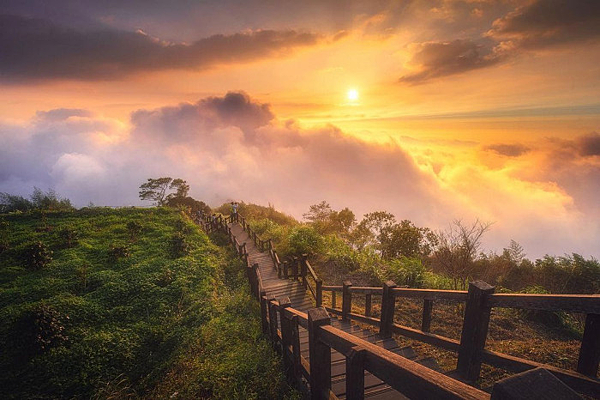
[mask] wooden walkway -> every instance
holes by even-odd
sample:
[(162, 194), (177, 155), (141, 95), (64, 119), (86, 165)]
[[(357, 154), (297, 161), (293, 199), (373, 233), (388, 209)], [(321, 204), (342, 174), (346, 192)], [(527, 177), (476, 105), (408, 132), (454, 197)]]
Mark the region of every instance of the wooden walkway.
[[(299, 281), (290, 279), (286, 280), (279, 278), (268, 253), (258, 251), (252, 240), (238, 223), (228, 224), (231, 229), (232, 233), (240, 243), (246, 243), (246, 248), (250, 265), (258, 264), (260, 272), (262, 288), (267, 292), (267, 298), (280, 298), (289, 297), (292, 307), (305, 313), (308, 309), (315, 307), (313, 299)], [(396, 341), (391, 338), (384, 338), (374, 331), (362, 328), (353, 322), (343, 321), (336, 317), (332, 317), (330, 322), (333, 326), (360, 338), (384, 348), (402, 356), (434, 369), (439, 369), (435, 360), (428, 358), (417, 360), (417, 355), (411, 347), (399, 347)], [(403, 399), (407, 398), (367, 371), (365, 377), (365, 398), (382, 400), (389, 399)], [(332, 373), (331, 390), (340, 398), (345, 398), (346, 385), (345, 376), (346, 365), (344, 356), (333, 349), (331, 358), (332, 366)], [(300, 337), (301, 353), (305, 358), (309, 359), (308, 338), (308, 332), (300, 328)]]

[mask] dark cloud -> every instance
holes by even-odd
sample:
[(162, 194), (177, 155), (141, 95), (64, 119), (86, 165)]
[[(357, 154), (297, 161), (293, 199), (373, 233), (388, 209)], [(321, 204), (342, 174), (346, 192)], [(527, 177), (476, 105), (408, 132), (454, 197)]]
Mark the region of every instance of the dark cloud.
[(532, 48), (541, 47), (591, 39), (597, 39), (600, 35), (600, 1), (596, 0), (535, 0), (524, 6), (519, 8), (494, 22), (490, 35), (499, 39), (509, 39), (516, 40), (519, 47), (526, 48)]
[(579, 154), (584, 157), (593, 156), (600, 156), (600, 134), (596, 132), (593, 132), (589, 134), (579, 137), (576, 142), (579, 150)]
[(511, 157), (518, 157), (532, 150), (528, 147), (520, 144), (497, 144), (484, 147), (485, 150), (489, 150), (501, 155)]
[(194, 104), (186, 103), (171, 107), (165, 107), (155, 110), (140, 110), (133, 113), (131, 119), (135, 127), (134, 132), (138, 133), (146, 138), (152, 137), (162, 141), (166, 140), (172, 142), (183, 142), (199, 135), (204, 135), (215, 130), (230, 127), (237, 127), (244, 133), (247, 140), (252, 140), (255, 136), (256, 129), (269, 123), (274, 117), (268, 104), (256, 102), (243, 92), (229, 92), (223, 97), (209, 97), (201, 100)]
[(114, 79), (135, 71), (156, 70), (175, 68), (200, 69), (223, 63), (246, 62), (264, 57), (282, 56), (297, 47), (315, 45), (321, 37), (311, 33), (300, 33), (292, 30), (282, 31), (264, 30), (228, 35), (214, 35), (189, 44), (165, 42), (141, 32), (132, 32), (112, 30), (85, 32), (59, 26), (45, 20), (27, 18), (11, 15), (1, 15), (0, 23), (0, 78), (4, 80), (66, 78), (89, 79)]
[(502, 60), (502, 56), (494, 51), (490, 47), (478, 44), (469, 40), (455, 40), (448, 42), (431, 42), (418, 44), (411, 60), (410, 64), (417, 66), (417, 71), (399, 78), (401, 83), (414, 84), (422, 83), (430, 79), (440, 77), (457, 74), (494, 65)]

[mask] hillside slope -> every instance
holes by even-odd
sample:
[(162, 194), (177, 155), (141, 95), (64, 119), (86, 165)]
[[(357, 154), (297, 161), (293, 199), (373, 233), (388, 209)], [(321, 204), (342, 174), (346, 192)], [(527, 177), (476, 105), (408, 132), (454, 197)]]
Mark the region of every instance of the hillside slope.
[(178, 211), (160, 208), (144, 209), (118, 209), (91, 208), (73, 212), (0, 215), (4, 244), (0, 257), (0, 371), (0, 385), (6, 398), (118, 398), (281, 397), (287, 393), (276, 357), (261, 337), (257, 319), (258, 310), (250, 299), (239, 263), (226, 251), (212, 244), (207, 236)]

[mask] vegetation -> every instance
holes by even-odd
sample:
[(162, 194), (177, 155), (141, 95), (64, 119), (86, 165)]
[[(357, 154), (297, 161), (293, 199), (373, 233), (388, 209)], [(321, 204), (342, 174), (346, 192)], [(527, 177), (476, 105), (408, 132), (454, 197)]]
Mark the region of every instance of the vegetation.
[[(15, 213), (0, 215), (6, 248), (0, 255), (0, 381), (4, 398), (277, 398), (294, 395), (285, 385), (278, 359), (261, 335), (256, 303), (251, 301), (240, 263), (229, 253), (216, 246), (180, 211), (168, 208), (128, 209), (85, 208), (81, 210)], [(170, 239), (177, 237), (176, 246)], [(42, 224), (50, 229), (38, 229)]]
[(26, 212), (34, 210), (59, 211), (70, 211), (74, 209), (69, 199), (60, 198), (55, 191), (51, 189), (46, 192), (38, 188), (36, 186), (29, 200), (21, 196), (9, 194), (4, 192), (0, 193), (0, 213), (21, 212)]

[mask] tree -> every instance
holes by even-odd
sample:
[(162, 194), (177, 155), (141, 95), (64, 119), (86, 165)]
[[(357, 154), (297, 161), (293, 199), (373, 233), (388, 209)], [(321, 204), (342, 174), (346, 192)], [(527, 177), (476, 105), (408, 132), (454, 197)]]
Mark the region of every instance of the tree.
[(396, 258), (402, 256), (410, 258), (416, 257), (421, 258), (429, 256), (432, 251), (438, 243), (437, 236), (428, 228), (422, 228), (416, 227), (410, 220), (404, 220), (397, 224), (384, 226), (381, 230), (378, 239), (379, 242), (378, 247), (381, 252), (382, 257), (386, 259)]
[(447, 275), (453, 279), (453, 285), (455, 290), (459, 289), (460, 282), (460, 289), (465, 289), (468, 279), (472, 276), (476, 258), (481, 244), (481, 239), (483, 235), (489, 228), (491, 224), (482, 222), (477, 219), (471, 226), (466, 226), (459, 220), (455, 220), (448, 230), (438, 234), (439, 243), (437, 248), (432, 257), (432, 266)]
[[(170, 177), (163, 177), (154, 179), (150, 178), (140, 186), (139, 196), (141, 200), (152, 200), (156, 205), (161, 206), (165, 205), (168, 200), (175, 198), (183, 198), (187, 196), (189, 190), (189, 186), (186, 181), (178, 178), (174, 179)], [(175, 190), (175, 193), (166, 194), (168, 190)]]
[(394, 215), (385, 211), (377, 211), (375, 212), (367, 213), (361, 221), (352, 232), (351, 239), (353, 245), (360, 250), (369, 245), (377, 245), (382, 230), (390, 227), (394, 225), (396, 221)]

